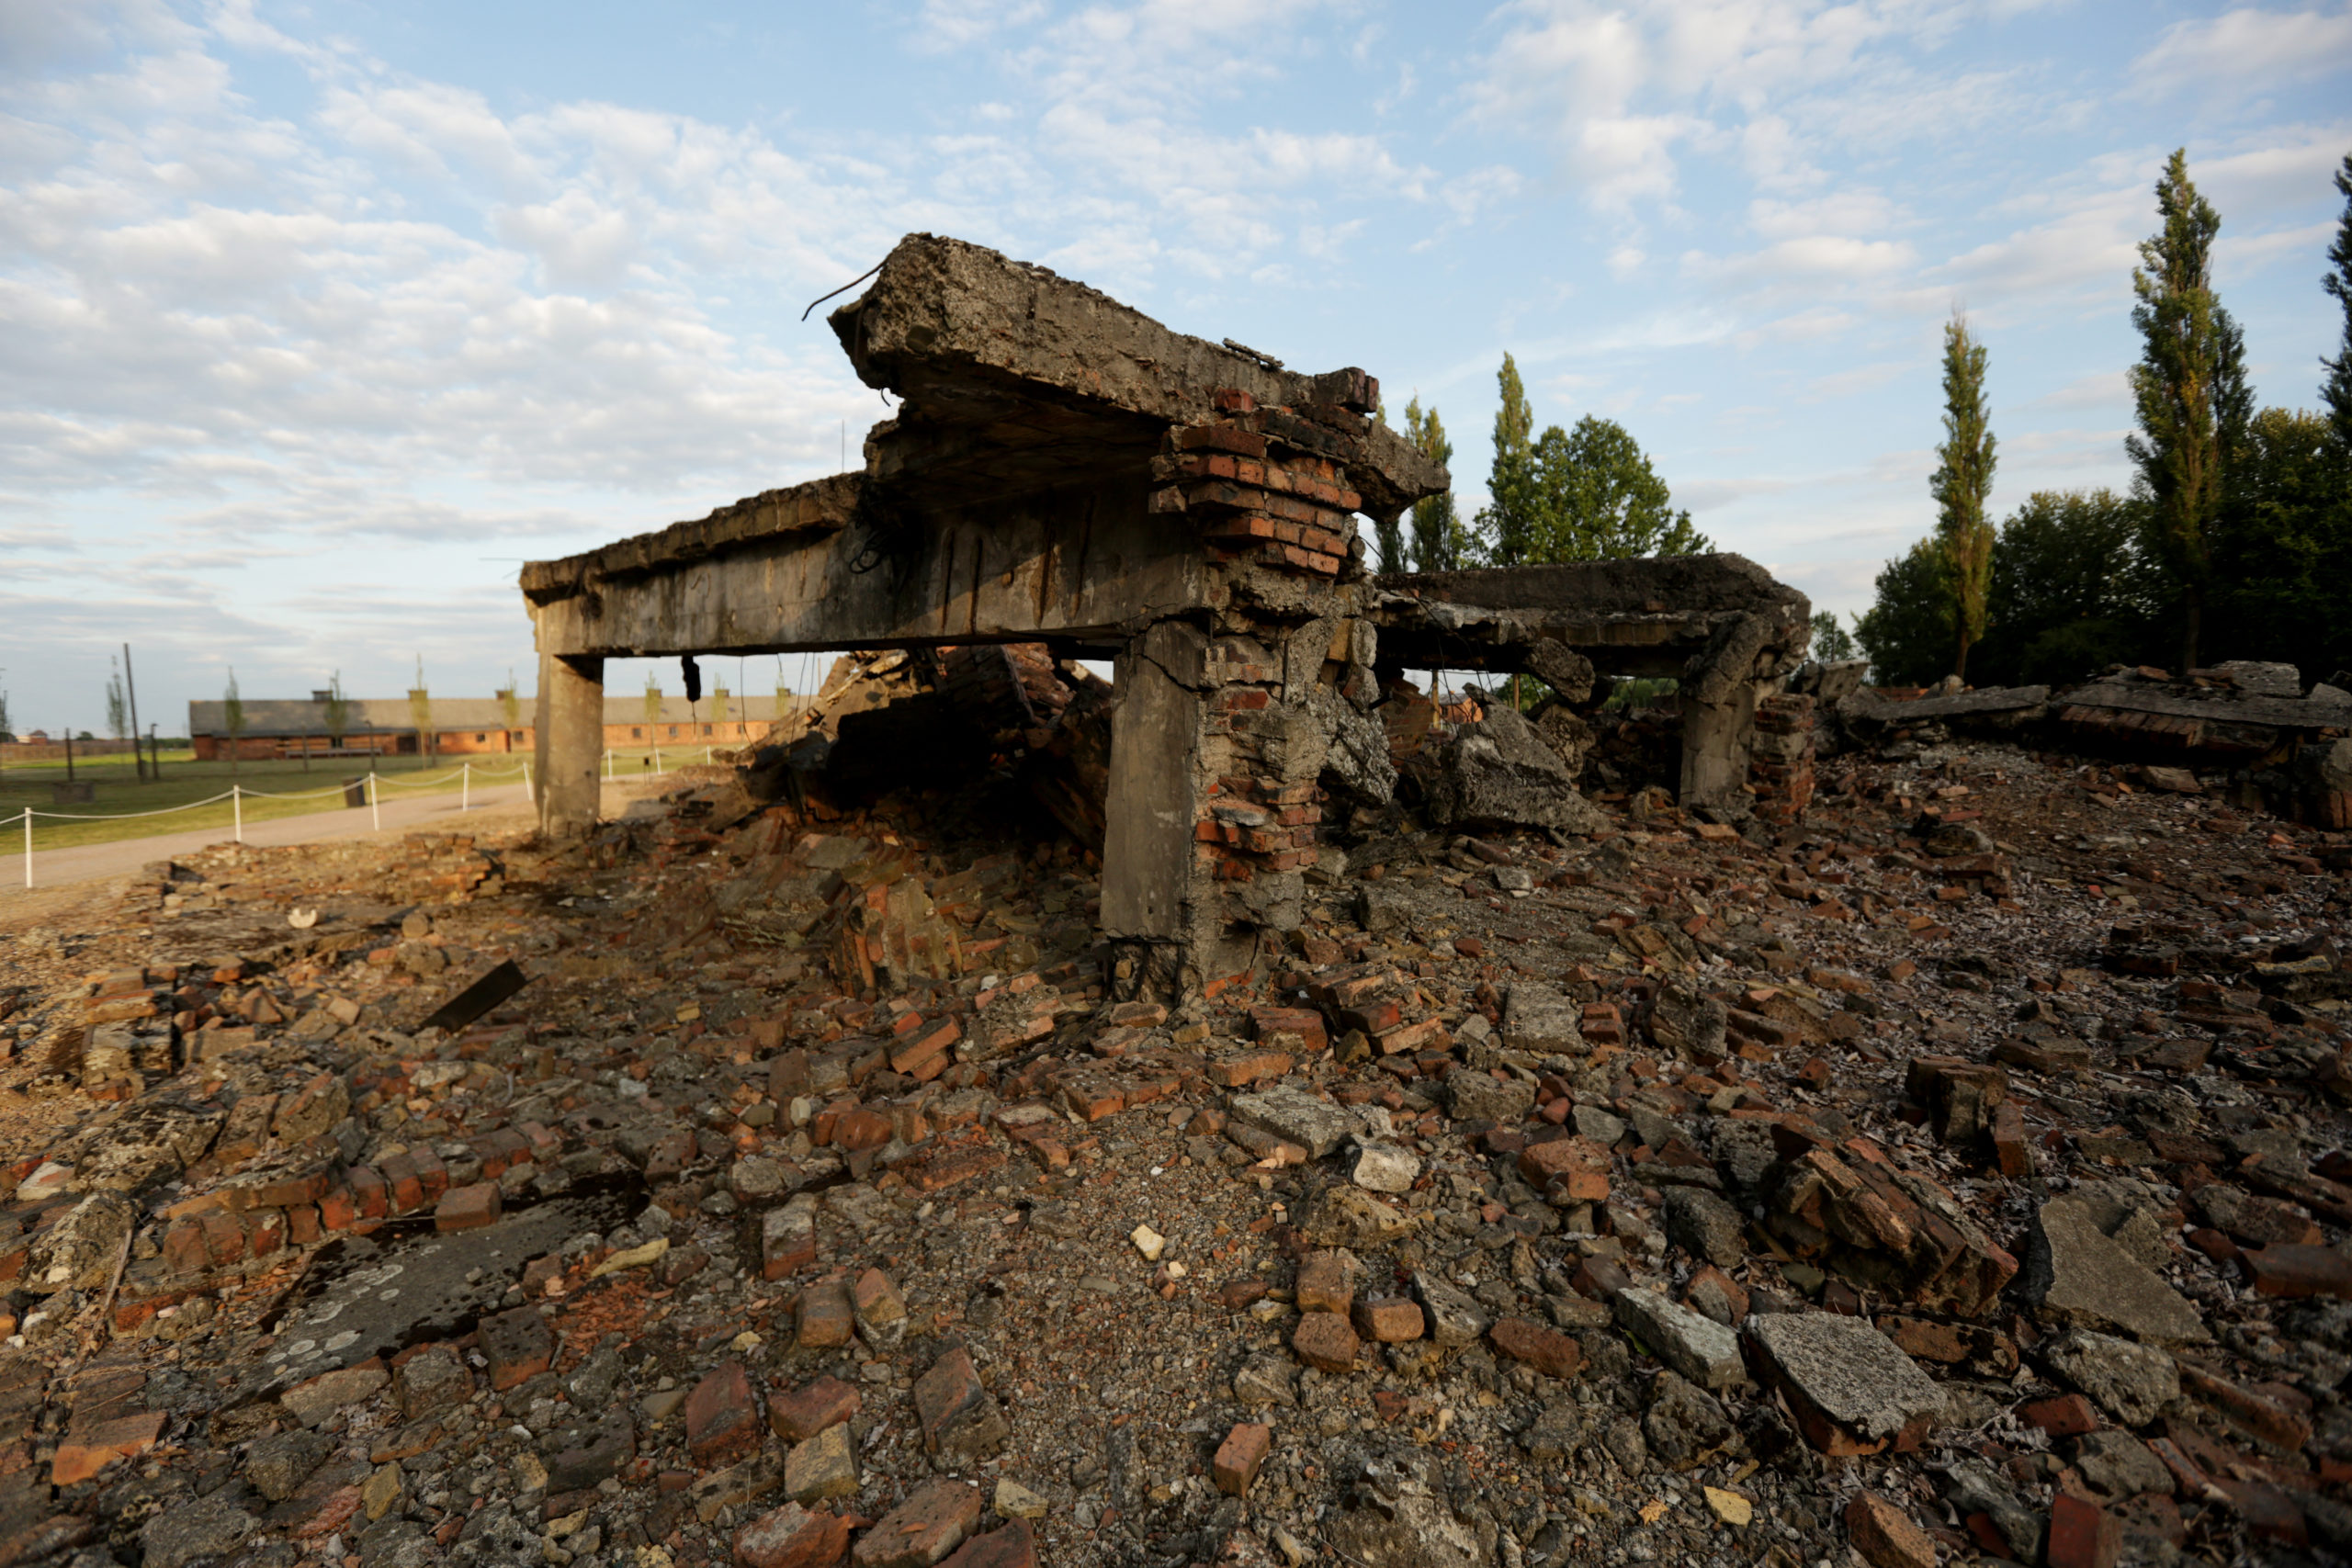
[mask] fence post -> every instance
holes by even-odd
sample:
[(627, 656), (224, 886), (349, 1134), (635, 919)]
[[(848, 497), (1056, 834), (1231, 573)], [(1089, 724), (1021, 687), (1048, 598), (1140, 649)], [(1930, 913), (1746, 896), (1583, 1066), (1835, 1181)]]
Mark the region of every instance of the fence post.
[(522, 765), (524, 782), (526, 793), (526, 801), (536, 807), (536, 796), (532, 784), (529, 761), (526, 761)]
[(461, 814), (469, 809), (469, 791), (470, 765), (469, 761), (461, 764)]
[(22, 814), (24, 844), (24, 886), (29, 890), (33, 886), (32, 855), (32, 810), (28, 806)]
[(368, 779), (368, 791), (371, 813), (371, 830), (380, 831), (379, 791), (375, 772), (371, 767)]
[(242, 844), (242, 798), (240, 786), (232, 783), (232, 795), (235, 841)]

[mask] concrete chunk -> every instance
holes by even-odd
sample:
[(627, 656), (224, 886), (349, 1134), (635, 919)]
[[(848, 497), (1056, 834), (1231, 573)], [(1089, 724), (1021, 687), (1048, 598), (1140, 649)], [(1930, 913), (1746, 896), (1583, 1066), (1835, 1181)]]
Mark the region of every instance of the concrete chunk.
[(1746, 1380), (1737, 1336), (1732, 1329), (1662, 1295), (1643, 1289), (1621, 1292), (1611, 1303), (1619, 1324), (1640, 1340), (1667, 1365), (1692, 1382), (1708, 1389), (1724, 1389)]
[(1831, 1314), (1751, 1315), (1744, 1333), (1756, 1352), (1759, 1374), (1782, 1391), (1808, 1442), (1826, 1454), (1848, 1456), (1915, 1450), (1946, 1408), (1940, 1389), (1905, 1355), (1865, 1320)]
[(2030, 1230), (2018, 1287), (2020, 1294), (2052, 1321), (2164, 1344), (2204, 1341), (2210, 1337), (2195, 1307), (2101, 1231), (2090, 1205), (2067, 1195), (2044, 1202)]

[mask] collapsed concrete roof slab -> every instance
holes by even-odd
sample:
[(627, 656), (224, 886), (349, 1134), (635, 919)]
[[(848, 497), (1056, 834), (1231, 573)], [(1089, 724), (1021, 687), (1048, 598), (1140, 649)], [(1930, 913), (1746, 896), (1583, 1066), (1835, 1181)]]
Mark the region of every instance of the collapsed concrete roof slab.
[[(1154, 449), (1166, 428), (1216, 420), (1219, 393), (1243, 392), (1261, 408), (1309, 411), (1317, 416), (1310, 439), (1333, 447), (1372, 516), (1394, 517), (1414, 500), (1442, 491), (1450, 482), (1445, 470), (1378, 420), (1379, 382), (1357, 367), (1312, 376), (1288, 371), (1264, 356), (1183, 334), (1083, 284), (964, 241), (915, 233), (896, 245), (866, 293), (829, 318), (861, 379), (905, 400), (896, 423), (877, 427), (874, 441), (881, 474), (1017, 455), (1034, 464), (1079, 442), (1114, 449), (1135, 441)], [(945, 440), (947, 431), (976, 433), (978, 439)]]

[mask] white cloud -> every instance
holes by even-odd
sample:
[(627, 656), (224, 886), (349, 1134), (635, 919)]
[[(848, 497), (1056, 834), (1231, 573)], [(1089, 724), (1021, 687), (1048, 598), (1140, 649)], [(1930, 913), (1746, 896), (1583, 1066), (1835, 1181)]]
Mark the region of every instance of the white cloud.
[(2352, 8), (2338, 6), (2290, 11), (2242, 7), (2213, 17), (2174, 23), (2132, 66), (2143, 91), (2161, 92), (2188, 87), (2202, 92), (2227, 91), (2249, 83), (2264, 86), (2330, 73), (2352, 66)]

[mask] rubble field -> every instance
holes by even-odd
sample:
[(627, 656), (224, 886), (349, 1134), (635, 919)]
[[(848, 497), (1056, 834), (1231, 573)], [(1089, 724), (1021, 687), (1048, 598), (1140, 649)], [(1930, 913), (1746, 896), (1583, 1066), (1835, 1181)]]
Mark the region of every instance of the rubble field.
[(2222, 804), (2179, 770), (2116, 770), (1996, 743), (1897, 743), (1819, 763), (1806, 815), (1783, 826), (1685, 817), (1658, 788), (1597, 795), (1585, 831), (1477, 837), (1372, 812), (1313, 857), (1302, 923), (1256, 969), (1177, 1008), (1105, 1000), (1094, 859), (1069, 836), (975, 837), (939, 793), (847, 809), (752, 800), (717, 771), (569, 844), (505, 834), (196, 855), (0, 932), (0, 1568), (784, 1564), (1688, 1564), (2331, 1562), (2352, 1550), (2352, 1151), (2346, 1148), (2352, 840)]

